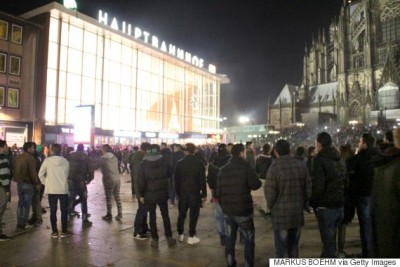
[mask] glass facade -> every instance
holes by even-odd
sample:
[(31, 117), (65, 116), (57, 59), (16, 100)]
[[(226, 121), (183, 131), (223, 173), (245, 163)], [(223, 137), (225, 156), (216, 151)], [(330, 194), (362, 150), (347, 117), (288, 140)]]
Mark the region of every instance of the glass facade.
[(90, 22), (58, 12), (50, 12), (49, 39), (45, 120), (47, 125), (69, 125), (74, 123), (74, 110), (77, 105), (95, 105), (95, 127), (111, 130), (165, 132), (174, 132), (178, 133), (191, 132), (214, 133), (219, 129), (220, 105), (220, 77), (171, 57), (122, 35)]

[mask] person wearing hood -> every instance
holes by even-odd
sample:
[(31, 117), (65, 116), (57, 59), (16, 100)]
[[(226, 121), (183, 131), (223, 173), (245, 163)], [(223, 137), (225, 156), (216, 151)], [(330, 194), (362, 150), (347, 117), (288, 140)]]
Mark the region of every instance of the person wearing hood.
[(144, 204), (149, 212), (151, 237), (152, 237), (151, 246), (154, 248), (158, 248), (159, 239), (156, 220), (156, 207), (159, 206), (164, 225), (165, 234), (168, 245), (171, 246), (176, 245), (176, 240), (172, 238), (171, 224), (168, 212), (168, 190), (169, 180), (171, 177), (171, 168), (169, 162), (160, 155), (160, 147), (156, 144), (152, 144), (147, 152), (149, 153), (144, 157), (139, 170), (139, 180), (138, 187), (140, 199), (139, 199), (142, 204)]
[(317, 135), (317, 144), (316, 146), (317, 154), (314, 161), (314, 167), (312, 173), (312, 193), (310, 203), (314, 210), (318, 222), (321, 239), (323, 246), (321, 258), (337, 258), (335, 234), (343, 218), (344, 192), (344, 185), (346, 177), (346, 166), (344, 161), (340, 158), (340, 154), (332, 145), (332, 138), (327, 132), (322, 132)]
[(115, 218), (117, 220), (122, 220), (122, 206), (120, 198), (120, 174), (118, 168), (118, 160), (116, 156), (112, 153), (112, 149), (110, 145), (106, 144), (102, 146), (102, 152), (103, 154), (96, 166), (96, 167), (100, 167), (103, 176), (102, 179), (105, 192), (106, 200), (107, 211), (106, 215), (101, 218), (104, 220), (112, 220), (112, 196), (113, 196), (117, 206), (117, 210), (118, 214)]
[(58, 238), (57, 217), (56, 215), (57, 211), (57, 204), (59, 200), (60, 203), (62, 231), (60, 237), (62, 238), (67, 237), (68, 209), (68, 185), (69, 163), (65, 158), (61, 156), (61, 144), (52, 144), (50, 151), (50, 156), (45, 159), (40, 168), (39, 173), (39, 179), (45, 186), (45, 193), (48, 194), (48, 200), (50, 207), (50, 219), (52, 231), (51, 238)]

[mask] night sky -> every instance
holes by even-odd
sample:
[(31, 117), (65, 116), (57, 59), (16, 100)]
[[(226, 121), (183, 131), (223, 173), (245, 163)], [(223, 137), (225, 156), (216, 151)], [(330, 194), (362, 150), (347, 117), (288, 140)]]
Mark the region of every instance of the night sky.
[[(204, 59), (206, 68), (210, 63), (217, 67), (217, 73), (226, 74), (230, 79), (230, 84), (221, 85), (221, 116), (229, 118), (223, 126), (236, 125), (240, 114), (249, 117), (253, 123), (266, 123), (267, 98), (273, 103), (286, 83), (300, 85), (302, 76), (302, 66), (305, 44), (310, 44), (313, 33), (317, 35), (318, 31), (324, 27), (327, 33), (328, 26), (339, 13), (343, 0), (168, 0), (78, 0), (78, 11), (96, 19), (99, 8), (108, 13), (110, 17), (115, 17), (149, 32), (163, 40)], [(17, 15), (52, 1), (40, 0), (1, 0), (0, 10)]]

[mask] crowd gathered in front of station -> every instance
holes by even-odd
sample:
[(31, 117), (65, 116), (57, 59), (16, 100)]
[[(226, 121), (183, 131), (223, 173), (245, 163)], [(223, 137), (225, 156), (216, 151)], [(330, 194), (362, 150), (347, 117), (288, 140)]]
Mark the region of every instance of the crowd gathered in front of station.
[[(19, 154), (16, 147), (8, 147), (6, 140), (0, 140), (0, 222), (11, 196), (10, 187), (12, 182), (16, 183), (18, 196), (17, 219), (17, 229), (22, 230), (39, 226), (43, 222), (42, 213), (47, 211), (41, 205), (42, 195), (47, 194), (50, 208), (51, 238), (67, 238), (69, 223), (76, 212), (75, 206), (81, 204), (82, 228), (90, 227), (92, 223), (88, 209), (87, 185), (94, 179), (94, 172), (99, 169), (102, 175), (106, 205), (103, 220), (122, 220), (123, 210), (120, 197), (121, 174), (126, 173), (130, 175), (132, 196), (139, 201), (134, 221), (133, 238), (140, 241), (150, 238), (152, 249), (158, 249), (157, 206), (161, 214), (167, 246), (175, 246), (177, 242), (185, 242), (194, 246), (200, 242), (196, 229), (201, 207), (205, 201), (211, 201), (215, 207), (216, 233), (220, 238), (220, 245), (225, 247), (226, 266), (236, 266), (235, 245), (238, 232), (240, 241), (244, 246), (244, 266), (254, 266), (255, 232), (253, 191), (263, 187), (264, 201), (259, 210), (266, 218), (270, 218), (274, 230), (275, 258), (299, 258), (299, 242), (306, 212), (316, 216), (321, 240), (321, 258), (349, 257), (345, 252), (346, 226), (357, 216), (360, 228), (361, 252), (357, 257), (366, 258), (397, 258), (400, 254), (400, 129), (372, 129), (368, 127), (356, 128), (352, 127), (329, 132), (326, 128), (314, 133), (316, 129), (299, 128), (284, 131), (281, 136), (268, 140), (256, 140), (252, 142), (209, 145), (153, 143), (144, 142), (134, 146), (102, 145), (97, 148), (85, 149), (84, 144), (78, 144), (75, 149), (58, 144), (40, 146), (27, 141)], [(177, 206), (179, 214), (177, 220), (177, 236), (174, 238), (168, 210), (169, 205)], [(3, 231), (0, 223), (0, 241), (6, 241), (10, 239)], [(57, 222), (58, 202), (61, 210), (61, 232)], [(185, 220), (189, 211), (189, 228), (185, 237)], [(113, 215), (113, 199), (118, 210)]]

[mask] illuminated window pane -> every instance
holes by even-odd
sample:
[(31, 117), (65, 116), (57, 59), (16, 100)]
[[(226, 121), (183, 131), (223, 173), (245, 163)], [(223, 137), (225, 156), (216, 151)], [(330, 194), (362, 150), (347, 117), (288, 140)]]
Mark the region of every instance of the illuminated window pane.
[(58, 45), (55, 43), (50, 42), (49, 45), (48, 50), (49, 48), (48, 55), (48, 67), (50, 68), (57, 69), (58, 67), (57, 61), (58, 59)]
[(113, 61), (121, 62), (121, 55), (122, 51), (121, 43), (111, 40), (110, 47), (110, 59), (115, 60)]
[(67, 81), (67, 99), (70, 100), (75, 100), (79, 103), (81, 96), (81, 76), (69, 73), (68, 72)]
[(69, 49), (68, 52), (68, 72), (71, 73), (81, 74), (82, 72), (82, 52), (74, 49)]
[(59, 39), (59, 23), (60, 23), (58, 19), (51, 17), (50, 20), (49, 38), (49, 40), (52, 42), (58, 43)]
[(73, 38), (69, 38), (69, 46), (75, 49), (82, 50), (83, 42), (83, 29), (75, 26), (74, 25), (70, 25), (70, 36)]
[(79, 101), (71, 100), (67, 100), (66, 103), (66, 109), (65, 107), (66, 113), (66, 119), (65, 123), (68, 124), (73, 124), (75, 121), (75, 115), (74, 117), (75, 111), (75, 107), (80, 105), (80, 103)]
[(126, 65), (122, 65), (121, 81), (123, 85), (129, 85), (133, 84), (131, 82), (131, 67)]
[(122, 81), (120, 80), (121, 74), (121, 66), (118, 62), (110, 61), (109, 64), (109, 77), (111, 82), (115, 83), (119, 83)]
[(96, 78), (99, 79), (104, 79), (103, 74), (103, 58), (98, 56), (96, 58), (96, 63), (95, 67), (96, 73)]
[(83, 77), (82, 80), (82, 97), (81, 104), (83, 105), (90, 104), (94, 104), (95, 102), (95, 80), (92, 78)]
[(66, 87), (67, 85), (66, 72), (59, 72), (59, 78), (58, 93), (58, 97), (65, 98), (66, 98)]
[(102, 102), (102, 98), (101, 100), (102, 94), (102, 81), (100, 80), (96, 80), (96, 84), (95, 99), (95, 103), (97, 104), (101, 104)]
[(161, 92), (161, 88), (160, 83), (161, 85), (160, 78), (158, 75), (152, 75), (151, 78), (151, 84), (150, 88), (152, 92), (157, 92), (157, 93)]
[(150, 73), (147, 73), (149, 72), (139, 70), (138, 75), (138, 85), (139, 89), (150, 89), (151, 83), (150, 77)]
[(61, 46), (60, 51), (60, 60), (59, 69), (63, 71), (67, 71), (68, 54), (68, 48), (65, 46)]
[(61, 44), (67, 46), (69, 45), (69, 24), (65, 22), (62, 22), (61, 35)]
[(56, 70), (50, 69), (48, 69), (47, 72), (47, 87), (46, 85), (47, 90), (46, 95), (48, 96), (55, 97), (56, 95), (56, 87), (57, 89), (56, 80), (57, 74)]
[(96, 56), (94, 55), (88, 54), (84, 54), (83, 65), (83, 76), (85, 76), (95, 78), (96, 72)]
[(46, 105), (45, 118), (46, 122), (49, 122), (50, 124), (55, 123), (55, 110), (56, 112), (55, 103), (55, 97), (46, 97)]
[(121, 87), (121, 100), (120, 105), (123, 107), (130, 107), (131, 105), (131, 91), (129, 87)]
[(131, 65), (132, 63), (132, 48), (125, 45), (123, 45), (122, 48), (122, 63), (126, 65)]
[(107, 113), (108, 125), (108, 129), (119, 129), (119, 120), (120, 122), (119, 113), (120, 113), (119, 108), (118, 108), (115, 106), (109, 106), (108, 115)]
[(66, 106), (65, 99), (63, 98), (59, 98), (58, 100), (57, 117), (57, 123), (60, 124), (65, 124), (66, 122), (65, 113), (66, 115), (66, 111), (65, 104)]
[(85, 31), (84, 34), (84, 51), (91, 54), (96, 54), (97, 36), (96, 34), (89, 31)]
[(144, 70), (151, 71), (151, 57), (149, 55), (142, 52), (140, 52), (138, 53), (139, 57), (138, 61), (138, 67), (141, 69), (139, 70)]
[(110, 106), (117, 106), (121, 105), (119, 104), (121, 100), (120, 93), (120, 86), (121, 85), (117, 84), (110, 83), (109, 86), (109, 100)]

